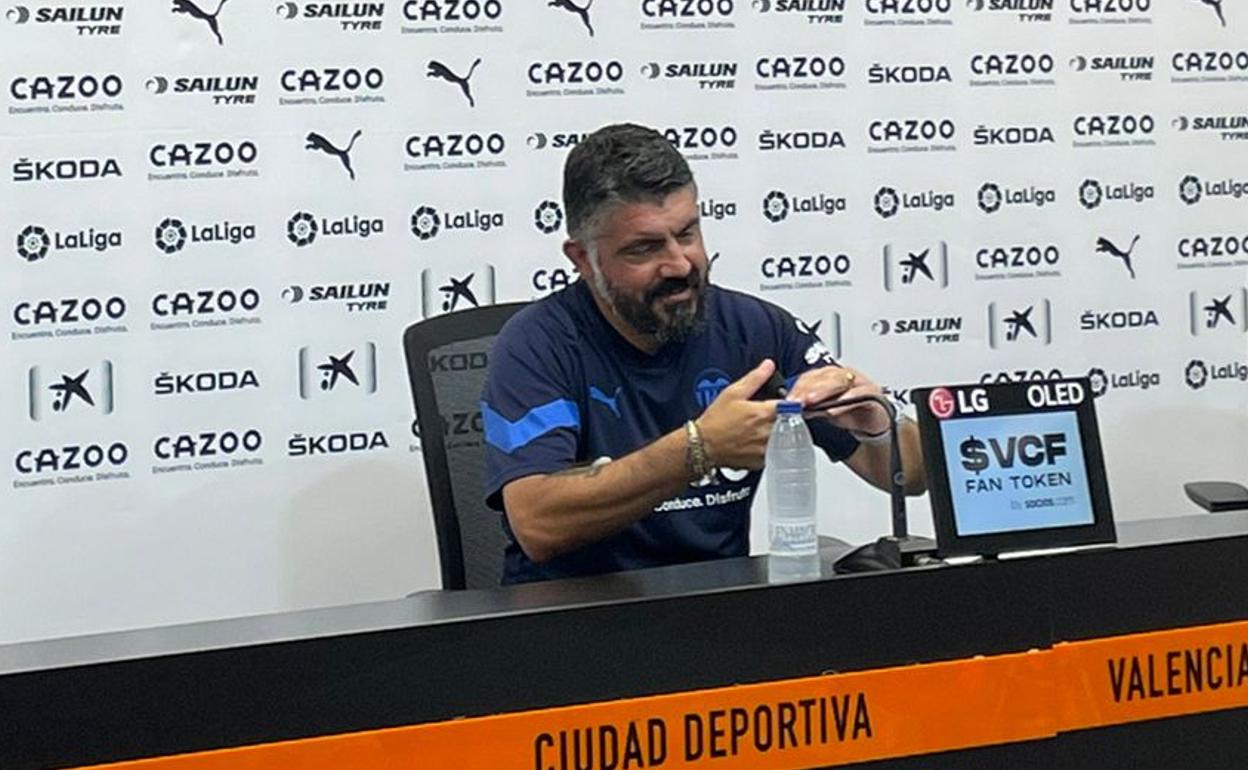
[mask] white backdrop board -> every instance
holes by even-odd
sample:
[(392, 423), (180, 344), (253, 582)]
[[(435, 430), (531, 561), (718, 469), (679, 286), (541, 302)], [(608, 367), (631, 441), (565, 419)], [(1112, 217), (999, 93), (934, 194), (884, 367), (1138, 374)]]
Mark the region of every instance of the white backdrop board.
[[(1189, 511), (1179, 484), (1193, 478), (1243, 478), (1248, 452), (1248, 288), (1248, 12), (1241, 5), (1175, 0), (592, 0), (421, 0), (335, 3), (178, 0), (171, 2), (6, 5), (0, 27), (3, 270), (0, 453), (8, 462), (0, 509), (0, 642), (387, 598), (438, 584), (436, 553), (399, 339), (410, 321), (481, 303), (538, 297), (567, 283), (559, 193), (563, 155), (581, 134), (610, 121), (631, 120), (667, 130), (698, 175), (715, 280), (781, 303), (818, 330), (833, 350), (902, 397), (919, 384), (1093, 373), (1115, 506), (1120, 519)], [(884, 498), (831, 467), (821, 481), (821, 531), (858, 541), (886, 527)], [(914, 529), (931, 530), (919, 503)]]

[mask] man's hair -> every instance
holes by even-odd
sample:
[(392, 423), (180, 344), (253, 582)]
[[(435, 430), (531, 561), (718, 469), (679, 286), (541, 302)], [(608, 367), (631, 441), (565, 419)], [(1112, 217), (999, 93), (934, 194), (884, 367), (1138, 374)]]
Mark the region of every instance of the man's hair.
[(660, 132), (634, 124), (613, 124), (598, 129), (575, 146), (567, 157), (564, 169), (563, 198), (570, 237), (583, 241), (592, 237), (604, 214), (618, 204), (642, 202), (661, 203), (669, 194), (694, 183), (693, 176), (683, 156)]

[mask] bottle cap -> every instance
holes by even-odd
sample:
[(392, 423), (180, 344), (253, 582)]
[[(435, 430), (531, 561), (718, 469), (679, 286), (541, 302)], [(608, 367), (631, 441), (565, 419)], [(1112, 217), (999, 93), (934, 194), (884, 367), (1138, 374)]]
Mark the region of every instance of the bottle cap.
[(802, 410), (802, 403), (794, 401), (782, 400), (777, 404), (777, 414), (800, 414)]

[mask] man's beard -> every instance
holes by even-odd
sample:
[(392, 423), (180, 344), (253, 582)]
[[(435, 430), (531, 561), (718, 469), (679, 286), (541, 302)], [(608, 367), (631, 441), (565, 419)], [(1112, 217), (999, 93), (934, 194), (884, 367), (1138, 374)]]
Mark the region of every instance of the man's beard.
[[(639, 333), (653, 335), (660, 345), (675, 341), (683, 341), (701, 327), (705, 316), (705, 291), (708, 277), (694, 269), (686, 277), (664, 279), (649, 288), (639, 300), (620, 291), (614, 286), (605, 282), (605, 277), (598, 281), (600, 288), (605, 286), (607, 297), (614, 311), (631, 327)], [(677, 303), (663, 303), (662, 314), (655, 309), (656, 303), (664, 297), (681, 292), (687, 288), (691, 290), (691, 298)]]

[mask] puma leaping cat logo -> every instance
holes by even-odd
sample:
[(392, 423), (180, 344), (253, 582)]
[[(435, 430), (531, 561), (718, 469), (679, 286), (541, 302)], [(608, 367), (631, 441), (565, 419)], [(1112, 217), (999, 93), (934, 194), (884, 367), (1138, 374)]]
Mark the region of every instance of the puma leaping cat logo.
[(477, 67), (481, 62), (481, 58), (476, 58), (470, 68), (468, 74), (461, 78), (452, 71), (445, 65), (436, 60), (431, 60), (428, 65), (427, 77), (434, 78), (439, 78), (458, 85), (470, 103), (470, 107), (475, 107), (475, 101), (471, 93), (469, 81)]
[(1131, 261), (1131, 254), (1141, 236), (1136, 235), (1126, 251), (1122, 250), (1106, 238), (1102, 237), (1098, 237), (1096, 247), (1097, 253), (1106, 253), (1123, 261), (1133, 280), (1136, 276)]
[(1222, 0), (1201, 0), (1202, 3), (1212, 7), (1216, 13), (1222, 26), (1226, 28), (1226, 22), (1223, 14), (1222, 5)]
[(339, 149), (323, 136), (315, 132), (311, 132), (306, 136), (305, 150), (319, 150), (331, 155), (338, 157), (348, 172), (351, 179), (355, 180), (355, 174), (349, 156), (355, 142), (363, 132), (357, 129), (352, 136), (348, 146), (344, 149)]
[(589, 394), (590, 398), (603, 404), (618, 418), (622, 416), (618, 402), (620, 396), (622, 391), (622, 386), (617, 386), (612, 396), (608, 396), (596, 386), (591, 385), (589, 389)]
[(549, 0), (548, 6), (559, 8), (575, 13), (580, 16), (588, 31), (590, 36), (594, 37), (594, 31), (589, 18), (589, 10), (592, 5), (593, 0), (588, 0), (583, 7), (575, 5), (571, 0)]
[(206, 13), (192, 0), (173, 0), (173, 13), (184, 13), (206, 22), (218, 41), (218, 45), (223, 45), (223, 39), (219, 30), (217, 18), (227, 0), (221, 0), (216, 11), (211, 15)]

